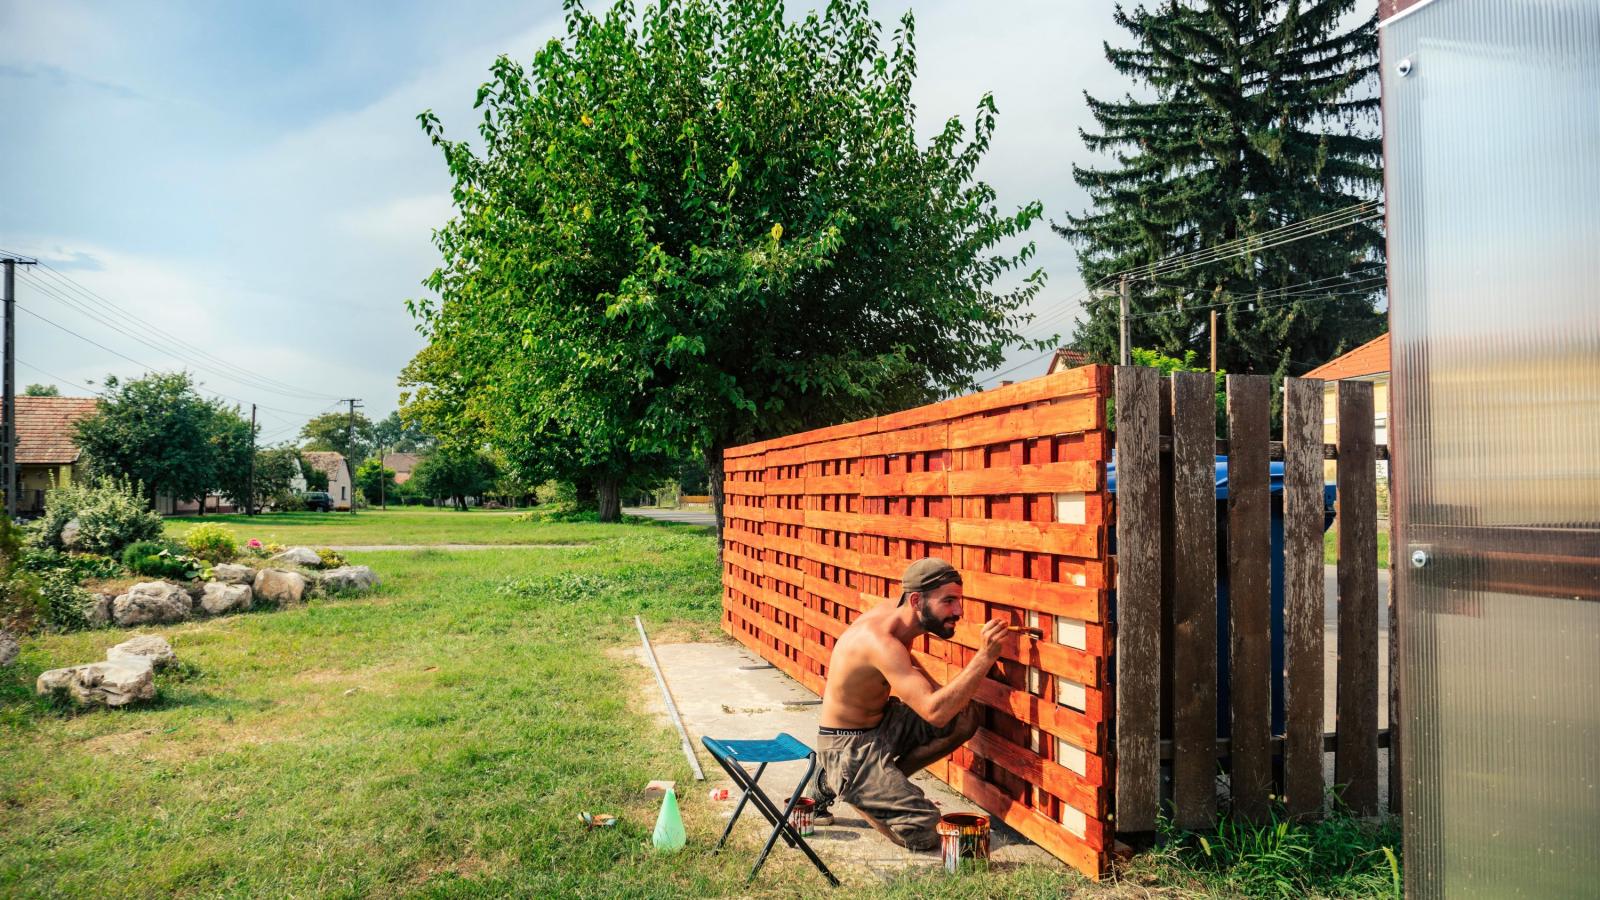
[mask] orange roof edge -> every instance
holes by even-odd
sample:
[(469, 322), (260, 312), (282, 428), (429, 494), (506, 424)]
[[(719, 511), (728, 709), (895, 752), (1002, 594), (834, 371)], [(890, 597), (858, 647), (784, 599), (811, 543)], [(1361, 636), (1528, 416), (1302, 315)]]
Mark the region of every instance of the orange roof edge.
[(1329, 380), (1338, 380), (1391, 372), (1390, 337), (1387, 332), (1374, 339), (1308, 372), (1302, 377)]

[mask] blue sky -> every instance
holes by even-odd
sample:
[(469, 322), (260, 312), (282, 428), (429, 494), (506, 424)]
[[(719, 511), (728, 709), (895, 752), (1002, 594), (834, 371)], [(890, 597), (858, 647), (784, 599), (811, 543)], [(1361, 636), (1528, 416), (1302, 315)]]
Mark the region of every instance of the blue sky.
[[(0, 0), (0, 26), (7, 48), (0, 70), (0, 105), (7, 113), (0, 153), (0, 248), (35, 255), (147, 326), (192, 345), (169, 353), (168, 343), (105, 312), (93, 318), (62, 299), (67, 289), (46, 274), (19, 277), (18, 382), (55, 382), (69, 395), (110, 373), (125, 377), (189, 363), (210, 392), (263, 405), (263, 439), (290, 438), (307, 416), (331, 409), (336, 398), (360, 397), (376, 417), (396, 408), (398, 371), (422, 345), (403, 304), (438, 260), (429, 233), (450, 215), (445, 167), (416, 127), (415, 114), (432, 107), (457, 137), (472, 130), (470, 103), (496, 54), (528, 59), (537, 46), (562, 32), (559, 2), (384, 3), (40, 2)], [(1070, 178), (1072, 163), (1089, 161), (1076, 132), (1089, 121), (1081, 93), (1120, 94), (1126, 86), (1103, 59), (1101, 40), (1117, 38), (1108, 1), (975, 3), (917, 2), (920, 130), (929, 135), (951, 114), (966, 118), (983, 92), (994, 91), (1001, 113), (992, 150), (979, 174), (996, 186), (1002, 208), (1040, 199), (1053, 220), (1086, 202)], [(1050, 283), (1035, 307), (1046, 318), (1033, 332), (1068, 331), (1080, 285), (1071, 248), (1041, 223), (1033, 231)], [(39, 320), (37, 314), (137, 361), (120, 358)], [(908, 7), (903, 3), (878, 3), (874, 14), (890, 24)], [(1016, 374), (1042, 374), (1043, 361)]]

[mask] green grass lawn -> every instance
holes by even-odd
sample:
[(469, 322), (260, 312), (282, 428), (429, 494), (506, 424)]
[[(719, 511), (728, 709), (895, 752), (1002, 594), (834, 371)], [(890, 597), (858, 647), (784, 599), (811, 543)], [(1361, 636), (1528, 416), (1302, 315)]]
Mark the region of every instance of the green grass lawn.
[[(847, 889), (831, 893), (800, 855), (780, 846), (752, 889), (743, 882), (762, 832), (752, 814), (727, 854), (707, 855), (724, 822), (697, 789), (683, 792), (690, 847), (676, 855), (658, 856), (648, 846), (658, 804), (640, 793), (654, 777), (694, 785), (672, 727), (645, 709), (655, 681), (629, 655), (638, 642), (631, 616), (642, 614), (655, 640), (717, 639), (719, 592), (714, 540), (707, 530), (677, 526), (514, 523), (499, 513), (407, 512), (263, 518), (238, 526), (239, 534), (314, 544), (444, 541), (483, 544), (490, 534), (582, 546), (529, 550), (353, 552), (352, 561), (372, 565), (385, 581), (375, 594), (159, 628), (182, 658), (182, 672), (160, 675), (158, 701), (137, 709), (75, 713), (33, 697), (32, 680), (45, 668), (97, 659), (132, 632), (114, 629), (29, 638), (19, 663), (0, 670), (0, 896), (556, 896), (675, 897), (736, 896), (1055, 897), (1074, 892), (1129, 898), (1172, 887), (1181, 895), (1232, 895), (1236, 888), (1175, 855), (1146, 854), (1121, 884), (1098, 887), (1059, 867), (1025, 866), (951, 879), (938, 870), (901, 876), (887, 884), (872, 874), (846, 871)], [(619, 826), (585, 833), (577, 819), (582, 810), (617, 813)]]
[(409, 545), (446, 543), (496, 544), (584, 543), (616, 538), (631, 533), (629, 525), (519, 521), (521, 512), (471, 509), (465, 512), (427, 507), (393, 508), (386, 510), (362, 510), (355, 514), (310, 512), (270, 513), (248, 516), (238, 514), (176, 517), (167, 520), (167, 534), (177, 537), (199, 522), (221, 523), (231, 528), (242, 541), (251, 538), (284, 544), (345, 545)]
[[(1376, 558), (1380, 569), (1388, 568), (1388, 561), (1390, 533), (1387, 527), (1377, 530), (1377, 554)], [(1336, 564), (1338, 560), (1337, 529), (1330, 529), (1324, 533), (1324, 558), (1325, 564), (1330, 565)]]

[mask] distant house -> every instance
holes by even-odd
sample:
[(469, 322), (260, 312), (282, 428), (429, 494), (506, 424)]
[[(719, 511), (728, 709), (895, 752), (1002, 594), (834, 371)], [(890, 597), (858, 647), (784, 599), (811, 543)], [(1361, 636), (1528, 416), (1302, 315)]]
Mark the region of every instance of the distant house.
[(395, 484), (405, 484), (412, 476), (413, 472), (421, 458), (421, 454), (409, 453), (391, 453), (383, 456), (382, 466), (395, 472)]
[(1089, 358), (1087, 353), (1074, 349), (1062, 347), (1056, 350), (1051, 360), (1046, 374), (1051, 374), (1064, 370), (1089, 365)]
[(16, 396), (16, 410), (18, 485), (18, 513), (25, 514), (43, 512), (45, 492), (54, 486), (73, 483), (81, 474), (82, 452), (75, 442), (76, 422), (95, 414), (99, 400), (91, 398)]
[(332, 499), (335, 509), (350, 510), (353, 496), (353, 475), (345, 457), (336, 451), (302, 451), (301, 455), (306, 464), (328, 476), (328, 492)]
[[(1391, 365), (1389, 334), (1385, 333), (1377, 338), (1306, 373), (1304, 377), (1325, 379), (1324, 410), (1324, 442), (1336, 443), (1338, 434), (1338, 410), (1336, 387), (1338, 381), (1368, 381), (1373, 383), (1374, 416), (1375, 422), (1374, 443), (1385, 446), (1388, 442), (1388, 406)], [(1379, 476), (1387, 476), (1387, 462), (1379, 460)], [(1327, 477), (1333, 478), (1334, 465), (1331, 461), (1325, 464)]]

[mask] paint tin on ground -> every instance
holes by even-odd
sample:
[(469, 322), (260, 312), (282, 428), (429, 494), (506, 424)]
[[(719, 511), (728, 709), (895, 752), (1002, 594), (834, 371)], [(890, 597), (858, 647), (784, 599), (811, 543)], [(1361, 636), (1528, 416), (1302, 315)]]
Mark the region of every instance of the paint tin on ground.
[(730, 799), (730, 791), (725, 787), (718, 787), (710, 790), (708, 795), (710, 800), (714, 802), (719, 801), (726, 801)]
[(815, 800), (809, 797), (802, 797), (796, 803), (790, 815), (790, 825), (802, 836), (811, 836), (815, 834), (813, 819)]
[(946, 870), (953, 874), (965, 868), (986, 866), (989, 860), (990, 842), (990, 820), (985, 816), (967, 813), (952, 813), (943, 815), (937, 827), (941, 840), (941, 851)]

